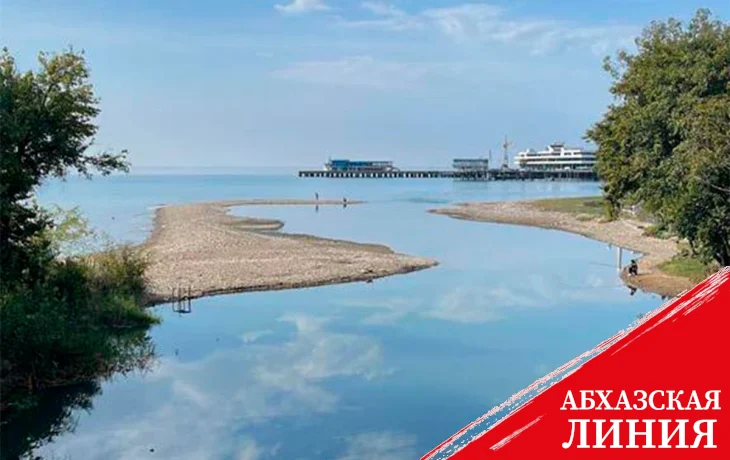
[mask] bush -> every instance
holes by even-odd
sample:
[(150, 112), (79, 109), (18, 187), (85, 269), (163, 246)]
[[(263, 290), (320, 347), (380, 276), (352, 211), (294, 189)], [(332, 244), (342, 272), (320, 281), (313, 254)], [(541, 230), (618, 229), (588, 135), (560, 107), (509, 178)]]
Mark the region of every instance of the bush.
[(101, 294), (108, 295), (112, 293), (130, 298), (140, 305), (145, 299), (145, 271), (148, 266), (147, 260), (142, 253), (127, 246), (121, 246), (102, 251), (84, 258), (84, 263), (91, 268), (89, 282), (93, 291)]
[[(90, 411), (93, 407), (93, 398), (101, 391), (103, 378), (111, 372), (125, 373), (132, 370), (147, 370), (154, 356), (154, 349), (151, 340), (144, 330), (133, 330), (115, 334), (106, 340), (108, 348), (113, 354), (113, 359), (108, 361), (109, 368), (107, 374), (100, 374), (76, 384), (53, 388), (32, 395), (15, 393), (10, 395), (12, 411), (6, 417), (3, 413), (2, 428), (0, 432), (0, 446), (2, 446), (2, 458), (41, 459), (34, 451), (64, 433), (75, 429), (78, 417), (77, 411), (82, 410)], [(8, 404), (8, 395), (3, 394), (3, 402)]]
[(663, 225), (659, 224), (655, 224), (646, 227), (643, 232), (645, 236), (648, 236), (663, 239), (669, 238), (673, 234)]
[(2, 392), (20, 389), (33, 393), (40, 389), (82, 381), (117, 369), (121, 351), (115, 337), (117, 329), (143, 328), (160, 321), (143, 308), (145, 260), (129, 248), (109, 249), (98, 255), (53, 261), (47, 269), (45, 276), (33, 285), (10, 289), (5, 287), (0, 295), (0, 345), (2, 349)]

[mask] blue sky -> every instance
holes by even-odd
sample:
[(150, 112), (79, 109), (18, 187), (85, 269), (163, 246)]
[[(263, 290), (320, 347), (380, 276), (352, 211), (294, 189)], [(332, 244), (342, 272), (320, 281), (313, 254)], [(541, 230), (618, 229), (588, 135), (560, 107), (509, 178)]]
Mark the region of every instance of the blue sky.
[(319, 166), (329, 157), (389, 158), (404, 166), (438, 166), (448, 164), (453, 157), (485, 155), (490, 148), (497, 152), (505, 134), (513, 141), (513, 151), (558, 140), (582, 146), (585, 130), (600, 117), (610, 100), (607, 76), (601, 68), (602, 57), (622, 47), (631, 49), (633, 39), (650, 20), (674, 17), (687, 20), (698, 7), (707, 7), (725, 21), (730, 17), (730, 0), (716, 0), (699, 3), (686, 0), (527, 0), (479, 2), (394, 0), (389, 2), (332, 0), (118, 0), (2, 0), (0, 7), (0, 43), (9, 47), (24, 69), (33, 65), (37, 50), (57, 50), (70, 45), (85, 51), (92, 70), (92, 77), (102, 101), (98, 148), (128, 148), (135, 166), (255, 167), (268, 166)]

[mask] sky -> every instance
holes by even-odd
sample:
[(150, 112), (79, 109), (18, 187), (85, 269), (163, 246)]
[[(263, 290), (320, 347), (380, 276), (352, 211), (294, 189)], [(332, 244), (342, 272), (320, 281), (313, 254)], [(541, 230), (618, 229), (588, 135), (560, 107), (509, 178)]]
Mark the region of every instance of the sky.
[(602, 58), (621, 49), (633, 50), (633, 40), (651, 20), (690, 19), (697, 8), (708, 7), (722, 20), (730, 19), (730, 0), (710, 0), (700, 3), (689, 0), (500, 0), (466, 3), (462, 0), (392, 0), (388, 2), (339, 0), (0, 0), (0, 45), (8, 47), (23, 70), (34, 68), (38, 51), (57, 51), (71, 46), (85, 52), (102, 109), (95, 149), (127, 149), (135, 167), (321, 167), (328, 157), (391, 159), (399, 166), (446, 166), (456, 157), (485, 157), (492, 148), (496, 158), (506, 135), (511, 142), (510, 151), (542, 147), (557, 140), (582, 147), (586, 130), (599, 119), (611, 101), (609, 76), (602, 70)]

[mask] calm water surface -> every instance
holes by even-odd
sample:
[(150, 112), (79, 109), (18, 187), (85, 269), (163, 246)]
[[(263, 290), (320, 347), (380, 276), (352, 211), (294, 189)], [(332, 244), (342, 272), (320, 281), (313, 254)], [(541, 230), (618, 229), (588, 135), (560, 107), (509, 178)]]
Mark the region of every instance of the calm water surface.
[(284, 231), (387, 244), (399, 252), (435, 257), (441, 264), (430, 270), (363, 283), (284, 291), (221, 296), (193, 301), (191, 314), (174, 313), (170, 305), (156, 308), (164, 323), (150, 331), (160, 357), (151, 372), (112, 379), (92, 397), (90, 410), (74, 409), (75, 430), (61, 432), (37, 451), (41, 455), (87, 459), (129, 458), (224, 459), (309, 458), (417, 458), (468, 423), (536, 379), (626, 326), (662, 302), (657, 296), (630, 293), (617, 279), (615, 249), (584, 238), (555, 231), (456, 220), (425, 211), (454, 202), (598, 194), (598, 184), (545, 182), (463, 183), (441, 180), (324, 180), (277, 176), (131, 176), (48, 184), (40, 194), (42, 202), (81, 207), (95, 225), (120, 240), (141, 241), (150, 226), (150, 208), (163, 203), (235, 198), (312, 198), (317, 191), (322, 198), (363, 199), (367, 204), (343, 207), (250, 207), (233, 209), (234, 214), (277, 218), (286, 222)]

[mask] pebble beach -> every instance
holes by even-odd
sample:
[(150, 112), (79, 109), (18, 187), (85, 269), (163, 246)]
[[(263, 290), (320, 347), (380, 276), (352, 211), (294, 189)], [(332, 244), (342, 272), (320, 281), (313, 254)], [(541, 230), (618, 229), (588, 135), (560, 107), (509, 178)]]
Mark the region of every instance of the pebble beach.
[(678, 252), (676, 239), (662, 239), (646, 235), (643, 229), (649, 224), (629, 219), (620, 219), (608, 222), (592, 219), (581, 219), (575, 215), (563, 212), (542, 210), (532, 205), (532, 201), (512, 201), (506, 202), (463, 203), (453, 206), (431, 210), (432, 213), (445, 215), (455, 218), (478, 221), (529, 226), (566, 231), (642, 253), (642, 257), (638, 260), (639, 276), (629, 277), (624, 269), (621, 276), (625, 283), (632, 287), (672, 298), (693, 287), (695, 283), (688, 279), (663, 273), (657, 269), (659, 265), (675, 256)]
[[(313, 236), (289, 234), (279, 231), (285, 224), (277, 220), (237, 217), (228, 213), (229, 208), (239, 206), (342, 206), (341, 200), (229, 200), (223, 201), (163, 206), (155, 210), (154, 227), (151, 235), (142, 246), (150, 264), (147, 271), (149, 302), (153, 304), (166, 302), (183, 296), (193, 298), (224, 293), (286, 289), (359, 281), (369, 281), (377, 278), (419, 270), (438, 265), (435, 260), (396, 253), (387, 246), (321, 238)], [(358, 201), (348, 201), (347, 205), (358, 205)]]

